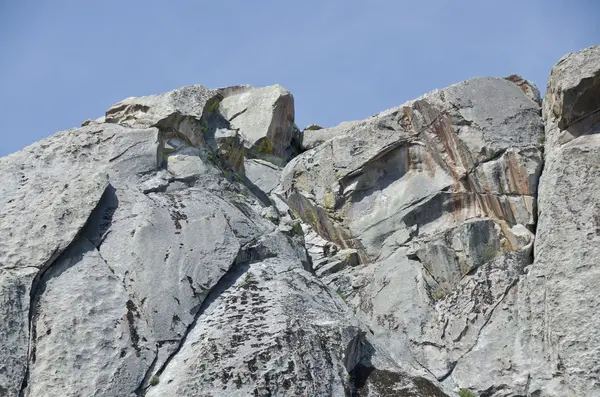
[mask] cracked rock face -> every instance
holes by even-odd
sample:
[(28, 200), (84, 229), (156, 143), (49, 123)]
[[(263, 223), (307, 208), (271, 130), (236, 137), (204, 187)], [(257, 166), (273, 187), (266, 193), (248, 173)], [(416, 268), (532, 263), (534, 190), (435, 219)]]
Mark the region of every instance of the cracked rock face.
[[(416, 368), (423, 369), (446, 385), (483, 391), (494, 384), (492, 376), (484, 376), (482, 383), (476, 384), (472, 378), (454, 377), (454, 369), (461, 371), (474, 349), (479, 348), (495, 314), (511, 296), (525, 268), (531, 264), (536, 220), (537, 187), (543, 164), (543, 125), (540, 106), (531, 85), (516, 75), (506, 79), (478, 78), (432, 93), (362, 121), (343, 123), (338, 127), (310, 132), (314, 136), (304, 144), (309, 150), (296, 158), (284, 169), (279, 194), (286, 197), (290, 206), (318, 237), (308, 240), (318, 247), (328, 247), (320, 239), (335, 245), (326, 251), (352, 249), (358, 251), (360, 266), (337, 266), (333, 272), (316, 272), (327, 285), (339, 292), (364, 321), (371, 324), (377, 338), (385, 340), (388, 351)], [(492, 336), (500, 343), (513, 345), (514, 332)], [(316, 264), (328, 253), (311, 253)]]
[(600, 303), (597, 287), (600, 280), (600, 269), (598, 265), (598, 227), (600, 152), (600, 45), (564, 56), (552, 70), (544, 105), (544, 119), (549, 136), (546, 142), (546, 162), (539, 190), (539, 220), (534, 264), (529, 275), (529, 294), (535, 303), (530, 310), (532, 320), (530, 333), (534, 335), (554, 380), (564, 395), (600, 396), (600, 334), (596, 331), (600, 325), (599, 317), (583, 314), (593, 312)]
[[(158, 96), (128, 99), (111, 108), (104, 119), (56, 135), (0, 160), (0, 171), (7, 177), (2, 187), (0, 299), (0, 396), (47, 396), (236, 395), (299, 395), (342, 395), (354, 389), (376, 394), (378, 384), (351, 380), (343, 364), (345, 344), (369, 326), (359, 322), (340, 297), (313, 275), (299, 222), (280, 198), (268, 194), (277, 186), (281, 168), (242, 149), (241, 162), (249, 168), (247, 177), (216, 138), (218, 131), (251, 128), (253, 117), (269, 128), (255, 132), (276, 143), (289, 138), (282, 137), (281, 114), (251, 99), (236, 128), (229, 124), (217, 105), (226, 97), (240, 91), (254, 95), (251, 87), (211, 90), (196, 85)], [(423, 385), (445, 396), (432, 378), (414, 376), (374, 349), (357, 361), (370, 371), (383, 371), (394, 379), (384, 386), (416, 391)], [(293, 108), (283, 106), (286, 126), (293, 120)], [(201, 355), (195, 347), (199, 342), (204, 345)], [(260, 99), (273, 90), (259, 91)]]
[(472, 394), (482, 397), (529, 397), (600, 396), (598, 319), (593, 314), (598, 305), (598, 233), (600, 141), (600, 46), (565, 56), (553, 69), (543, 104), (536, 86), (519, 76), (473, 79), (434, 92), (361, 121), (346, 122), (331, 128), (310, 127), (300, 132), (294, 124), (294, 97), (281, 86), (257, 88), (242, 86), (213, 89), (193, 85), (160, 95), (126, 99), (111, 107), (103, 118), (85, 121), (82, 127), (59, 133), (0, 160), (0, 331), (0, 397), (69, 396), (253, 396), (440, 397)]
[(303, 220), (325, 238), (341, 246), (359, 249), (365, 263), (381, 259), (387, 247), (406, 243), (398, 240), (398, 234), (415, 226), (419, 228), (418, 235), (425, 237), (458, 225), (472, 218), (485, 217), (495, 220), (504, 228), (507, 241), (514, 238), (508, 230), (517, 224), (532, 228), (535, 223), (535, 195), (542, 164), (541, 143), (543, 132), (539, 106), (522, 92), (514, 83), (501, 79), (482, 78), (471, 80), (430, 94), (361, 122), (342, 124), (334, 137), (296, 158), (285, 168), (282, 178), (282, 192)]

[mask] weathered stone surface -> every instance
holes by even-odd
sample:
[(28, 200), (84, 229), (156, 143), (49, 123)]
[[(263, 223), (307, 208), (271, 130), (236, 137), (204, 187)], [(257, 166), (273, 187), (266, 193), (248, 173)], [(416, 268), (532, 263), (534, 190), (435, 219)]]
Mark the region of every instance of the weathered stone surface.
[(255, 395), (297, 396), (302, 395), (340, 396), (353, 391), (354, 395), (365, 396), (393, 395), (388, 393), (394, 390), (416, 396), (446, 396), (434, 384), (423, 378), (415, 379), (393, 367), (385, 367), (387, 357), (374, 357), (375, 350), (365, 338), (362, 351), (356, 352), (352, 367), (348, 367), (345, 356), (354, 336), (361, 333), (349, 316), (340, 298), (336, 299), (319, 281), (303, 270), (298, 262), (281, 259), (269, 259), (251, 264), (247, 270), (228, 276), (219, 295), (208, 304), (180, 351), (160, 374), (158, 385), (149, 388), (145, 396), (214, 395), (240, 396)]
[[(453, 378), (453, 369), (475, 348), (494, 314), (530, 263), (536, 220), (537, 183), (542, 169), (542, 123), (539, 106), (516, 84), (502, 79), (482, 78), (467, 81), (383, 112), (367, 120), (344, 123), (337, 127), (309, 132), (322, 135), (305, 146), (311, 149), (290, 162), (283, 171), (279, 193), (285, 196), (290, 206), (319, 237), (307, 233), (307, 243), (317, 274), (333, 289), (366, 321), (391, 353), (415, 368), (423, 368), (450, 387), (481, 389), (495, 384), (493, 378), (483, 376), (480, 383), (466, 381), (463, 377)], [(334, 253), (348, 247), (357, 250), (364, 265), (356, 267), (341, 265), (322, 251)], [(514, 333), (500, 337), (502, 343), (513, 343)]]
[[(599, 396), (600, 381), (597, 372), (600, 341), (595, 330), (599, 325), (595, 317), (582, 314), (593, 310), (599, 304), (594, 288), (599, 278), (595, 264), (596, 252), (594, 214), (597, 209), (598, 150), (600, 142), (597, 138), (598, 78), (600, 74), (600, 47), (592, 47), (564, 57), (552, 70), (544, 104), (544, 116), (546, 136), (545, 164), (538, 191), (539, 220), (536, 231), (535, 260), (503, 300), (501, 310), (496, 310), (479, 336), (477, 345), (458, 362), (451, 377), (457, 382), (493, 396), (530, 395), (543, 396)], [(513, 341), (506, 336), (515, 334)]]
[(115, 275), (96, 249), (87, 239), (81, 239), (65, 252), (43, 277), (43, 292), (36, 301), (35, 322), (30, 363), (29, 386), (25, 394), (33, 396), (128, 395), (134, 392), (144, 377), (146, 368), (152, 362), (154, 347), (148, 341), (140, 340), (136, 329), (145, 326), (138, 309), (128, 295), (120, 279)]
[(2, 198), (4, 202), (2, 208), (0, 230), (3, 236), (0, 242), (0, 264), (3, 269), (16, 269), (28, 267), (42, 268), (55, 259), (70, 243), (86, 222), (91, 212), (96, 206), (108, 184), (107, 174), (77, 171), (71, 175), (64, 175), (64, 169), (56, 169), (57, 164), (50, 164), (42, 160), (40, 164), (22, 163), (9, 163), (1, 164), (2, 174), (8, 176), (2, 187)]
[(532, 226), (534, 222), (534, 197), (541, 166), (540, 138), (543, 132), (537, 104), (525, 96), (516, 85), (501, 79), (482, 78), (468, 81), (431, 94), (400, 107), (391, 109), (365, 121), (346, 124), (343, 128), (344, 132), (296, 158), (286, 167), (282, 176), (282, 187), (293, 209), (322, 236), (341, 245), (361, 249), (365, 260), (375, 260), (389, 239), (399, 228), (418, 225), (420, 234), (431, 234), (477, 216), (487, 216), (509, 225), (520, 224)]
[(33, 280), (37, 273), (37, 268), (27, 268), (19, 270), (8, 270), (0, 269), (0, 392), (1, 396), (18, 396), (27, 367), (27, 355), (29, 335), (29, 327), (28, 316), (30, 304), (30, 291)]
[(248, 179), (261, 190), (266, 193), (269, 193), (278, 186), (282, 168), (263, 160), (257, 159), (249, 159), (244, 162), (245, 174)]
[(600, 110), (600, 71), (597, 65), (600, 61), (600, 46), (593, 46), (577, 52), (565, 55), (552, 69), (544, 102), (544, 114), (547, 120), (546, 125), (547, 147), (551, 150), (579, 136), (599, 133)]
[(171, 130), (176, 135), (189, 141), (190, 145), (197, 146), (204, 142), (203, 132), (201, 121), (204, 114), (213, 111), (220, 99), (219, 91), (208, 89), (202, 86), (197, 85), (184, 87), (164, 94), (139, 97), (130, 97), (114, 105), (106, 112), (105, 121), (109, 123), (116, 123), (135, 128), (142, 128), (157, 127)]
[(345, 122), (335, 127), (329, 128), (316, 128), (310, 129), (311, 126), (307, 127), (303, 132), (302, 139), (302, 149), (307, 150), (312, 149), (324, 142), (336, 136), (349, 132), (354, 128), (361, 125), (362, 123), (358, 121), (352, 122)]
[(224, 98), (219, 105), (219, 110), (229, 123), (231, 129), (238, 131), (243, 138), (244, 146), (248, 149), (252, 156), (259, 157), (273, 162), (277, 164), (285, 164), (297, 151), (295, 140), (299, 139), (300, 132), (294, 126), (294, 99), (290, 92), (278, 85), (266, 87), (241, 89)]
[(0, 159), (0, 173), (4, 176), (0, 192), (2, 203), (0, 207), (0, 287), (3, 291), (2, 300), (7, 302), (0, 311), (0, 349), (4, 354), (0, 354), (0, 390), (9, 395), (17, 395), (25, 373), (27, 352), (31, 290), (36, 288), (38, 278), (69, 245), (84, 226), (108, 185), (107, 174), (84, 165), (74, 166), (82, 153), (82, 147), (100, 141), (100, 134), (78, 135), (76, 129), (39, 142), (19, 152)]
[[(260, 202), (246, 199), (247, 188), (230, 184), (219, 170), (196, 155), (170, 154), (163, 147), (163, 134), (157, 129), (132, 129), (113, 124), (91, 124), (86, 127), (61, 133), (2, 160), (3, 172), (11, 176), (2, 187), (7, 203), (2, 208), (2, 231), (8, 238), (2, 238), (2, 289), (12, 305), (4, 305), (0, 344), (8, 354), (0, 356), (0, 364), (7, 375), (0, 385), (8, 395), (17, 395), (22, 385), (29, 386), (25, 395), (39, 395), (43, 389), (50, 395), (72, 395), (89, 394), (113, 396), (122, 392), (132, 393), (139, 387), (155, 357), (169, 353), (186, 332), (207, 292), (235, 262), (241, 245), (275, 227), (251, 209)], [(81, 314), (64, 308), (70, 302), (80, 304), (81, 313), (99, 314), (82, 323)], [(64, 361), (64, 371), (49, 371), (59, 356)], [(112, 339), (121, 341), (113, 350), (103, 348)], [(68, 377), (80, 377), (79, 389), (74, 387)], [(64, 317), (48, 318), (48, 313), (65, 313)], [(80, 247), (64, 252), (69, 245)], [(248, 213), (252, 219), (243, 214), (237, 207)], [(95, 366), (108, 372), (94, 371)], [(27, 356), (29, 331), (31, 339)], [(112, 299), (107, 291), (115, 291)], [(115, 321), (124, 329), (115, 328)], [(221, 197), (231, 195), (227, 202)], [(211, 191), (222, 193), (220, 198)], [(105, 334), (110, 328), (113, 336)]]
[(222, 159), (233, 171), (244, 174), (244, 159), (258, 157), (276, 164), (282, 165), (299, 152), (302, 133), (294, 125), (294, 97), (284, 88), (278, 85), (266, 87), (236, 86), (214, 89), (209, 89), (199, 85), (184, 87), (164, 94), (141, 97), (130, 97), (112, 106), (107, 112), (104, 120), (86, 121), (84, 125), (101, 122), (114, 123), (134, 128), (144, 128), (155, 127), (161, 130), (166, 146), (167, 152), (179, 152), (184, 149), (189, 154), (190, 148), (208, 149), (213, 155)]
[[(278, 357), (266, 369), (281, 396), (305, 389), (337, 396), (350, 385), (342, 362), (343, 350), (341, 335), (350, 340), (360, 327), (341, 300), (311, 274), (301, 229), (286, 205), (276, 196), (267, 195), (279, 181), (280, 168), (258, 159), (249, 159), (248, 176), (232, 173), (228, 164), (211, 145), (217, 140), (192, 143), (191, 135), (181, 136), (181, 117), (188, 117), (202, 99), (191, 92), (140, 100), (149, 108), (141, 112), (132, 98), (121, 110), (109, 111), (107, 124), (99, 121), (56, 135), (0, 161), (2, 173), (10, 176), (4, 184), (1, 229), (4, 237), (1, 242), (0, 297), (2, 303), (0, 331), (0, 395), (15, 396), (141, 395), (154, 382), (152, 376), (166, 369), (178, 380), (189, 370), (199, 383), (203, 373), (178, 362), (194, 332), (225, 332), (220, 342), (234, 341), (240, 334), (236, 329), (248, 328), (247, 336), (260, 341), (265, 330), (271, 330), (284, 343), (290, 331), (297, 341), (281, 352), (255, 347), (232, 349), (233, 358), (211, 364), (218, 374), (231, 370), (228, 364), (249, 354)], [(264, 277), (265, 292), (252, 316), (243, 318), (245, 303), (239, 302), (231, 318), (223, 318), (225, 329), (205, 329), (206, 308), (242, 292), (225, 281), (247, 271), (248, 277)], [(416, 389), (412, 376), (390, 361), (372, 360), (364, 364), (395, 378), (392, 384)], [(252, 371), (240, 374), (246, 383), (239, 393), (255, 388), (268, 391), (272, 384), (255, 384)], [(346, 252), (348, 266), (357, 264), (357, 252)], [(265, 326), (262, 331), (249, 332), (254, 320)], [(219, 390), (216, 386), (201, 382), (198, 390)], [(431, 379), (419, 381), (442, 395)], [(313, 357), (303, 363), (300, 346)], [(254, 266), (265, 267), (258, 274), (251, 273)], [(298, 364), (296, 370), (287, 370), (290, 361)], [(270, 176), (251, 167), (271, 170)], [(214, 118), (208, 118), (207, 124), (216, 128)], [(232, 88), (230, 94), (249, 87)], [(170, 387), (181, 388), (179, 380)], [(329, 377), (330, 385), (320, 381)]]
[(600, 153), (599, 125), (600, 47), (592, 47), (564, 57), (552, 70), (542, 116), (536, 86), (518, 76), (473, 79), (429, 94), (366, 119), (324, 129), (315, 127), (299, 132), (293, 122), (293, 96), (280, 86), (260, 88), (237, 86), (212, 90), (196, 85), (160, 95), (127, 99), (109, 109), (105, 118), (85, 121), (83, 127), (56, 134), (0, 161), (0, 261), (0, 396), (279, 396), (456, 396), (469, 390), (479, 397), (599, 397), (600, 323), (593, 314), (598, 305), (598, 256)]
[(521, 89), (528, 97), (536, 102), (540, 105), (542, 104), (541, 96), (538, 88), (531, 82), (518, 75), (511, 75), (504, 78), (518, 85)]

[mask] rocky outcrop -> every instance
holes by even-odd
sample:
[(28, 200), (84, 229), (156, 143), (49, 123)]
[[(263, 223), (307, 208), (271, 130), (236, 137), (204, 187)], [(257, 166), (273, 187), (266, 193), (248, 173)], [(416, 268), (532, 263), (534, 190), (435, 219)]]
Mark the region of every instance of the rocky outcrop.
[[(342, 266), (340, 272), (326, 275), (323, 281), (345, 296), (346, 300), (373, 325), (376, 337), (386, 340), (389, 351), (415, 366), (424, 368), (439, 380), (462, 387), (472, 387), (464, 379), (453, 383), (452, 371), (477, 344), (496, 309), (505, 299), (530, 263), (536, 219), (537, 184), (542, 168), (543, 128), (539, 104), (511, 81), (479, 77), (428, 95), (359, 122), (344, 123), (335, 129), (311, 131), (325, 139), (294, 160), (284, 169), (280, 191), (301, 219), (324, 239), (337, 247), (358, 250), (362, 266)], [(506, 335), (506, 343), (514, 336)]]
[[(600, 45), (567, 55), (552, 69), (544, 104), (544, 118), (547, 132), (546, 149), (546, 162), (539, 190), (539, 220), (535, 250), (535, 262), (528, 275), (528, 291), (531, 302), (531, 334), (535, 336), (538, 349), (556, 386), (556, 395), (600, 396), (600, 375), (597, 370), (600, 363), (600, 336), (597, 331), (600, 322), (596, 316), (590, 315), (600, 304), (597, 286), (600, 281), (600, 269), (598, 265), (598, 201), (600, 166), (600, 78)], [(541, 391), (546, 392), (546, 388), (540, 384)]]
[(519, 76), (473, 79), (431, 93), (363, 120), (328, 128), (312, 126), (300, 132), (294, 124), (294, 98), (285, 88), (240, 86), (212, 89), (194, 85), (160, 95), (126, 99), (110, 108), (104, 117), (51, 137), (0, 160), (0, 172), (6, 177), (0, 189), (0, 396), (312, 396), (531, 397), (598, 396), (599, 323), (592, 314), (597, 306), (596, 229), (599, 129), (600, 46), (565, 56), (553, 69), (543, 105), (536, 86)]
[(518, 75), (511, 75), (504, 78), (516, 84), (525, 94), (527, 96), (542, 106), (542, 99), (539, 91), (537, 87), (531, 82)]
[[(468, 381), (475, 388), (490, 395), (506, 396), (519, 395), (544, 396), (600, 396), (597, 370), (600, 341), (595, 330), (598, 326), (595, 316), (587, 316), (598, 304), (598, 297), (593, 288), (598, 282), (596, 263), (594, 214), (596, 207), (597, 134), (599, 118), (597, 117), (600, 68), (600, 47), (592, 47), (564, 57), (552, 70), (543, 106), (545, 129), (545, 164), (538, 191), (538, 218), (533, 266), (529, 266), (502, 303), (502, 309), (492, 316), (477, 345), (454, 370), (453, 377), (459, 381)], [(489, 373), (491, 380), (486, 380), (482, 373)]]
[(294, 99), (290, 92), (278, 85), (274, 86), (237, 91), (232, 95), (228, 96), (219, 104), (219, 110), (229, 122), (232, 129), (238, 131), (241, 135), (244, 146), (252, 157), (263, 158), (280, 165), (286, 162), (298, 153), (298, 142), (301, 138), (300, 133), (294, 123)]
[(350, 246), (361, 250), (366, 262), (380, 258), (385, 247), (394, 243), (396, 233), (417, 226), (421, 235), (430, 235), (474, 217), (489, 217), (504, 223), (507, 235), (510, 227), (519, 224), (532, 228), (534, 224), (534, 198), (542, 163), (541, 146), (543, 132), (539, 106), (523, 94), (513, 83), (500, 79), (483, 78), (468, 81), (387, 111), (362, 122), (347, 123), (336, 130), (335, 137), (296, 158), (285, 168), (282, 180), (282, 191), (305, 222), (311, 225), (320, 235), (343, 246)]
[(267, 87), (235, 86), (217, 89), (209, 89), (198, 85), (185, 87), (165, 94), (128, 98), (112, 106), (106, 113), (105, 122), (115, 123), (134, 128), (143, 128), (156, 127), (163, 131), (167, 149), (174, 151), (190, 147), (208, 147), (225, 159), (232, 170), (244, 174), (244, 158), (262, 158), (278, 165), (283, 165), (298, 152), (301, 139), (301, 133), (294, 124), (294, 99), (290, 92), (278, 85)]
[[(197, 86), (154, 97), (130, 98), (111, 108), (105, 118), (58, 134), (1, 160), (0, 169), (7, 178), (2, 187), (1, 257), (0, 396), (108, 396), (216, 394), (227, 395), (295, 395), (299, 393), (339, 395), (359, 389), (364, 395), (374, 395), (383, 387), (426, 391), (432, 395), (445, 395), (432, 379), (410, 375), (382, 352), (371, 349), (355, 363), (389, 377), (390, 382), (355, 380), (343, 365), (345, 345), (367, 326), (357, 321), (342, 299), (312, 275), (301, 229), (281, 200), (267, 195), (278, 183), (280, 167), (252, 156), (252, 150), (241, 152), (249, 174), (237, 172), (213, 133), (225, 119), (218, 107), (221, 98), (241, 90), (252, 95), (253, 89), (209, 90)], [(247, 114), (259, 120), (266, 115), (267, 106), (248, 105)], [(275, 111), (266, 125), (277, 125), (279, 115)], [(281, 141), (281, 129), (267, 132)], [(232, 124), (222, 124), (230, 132)]]

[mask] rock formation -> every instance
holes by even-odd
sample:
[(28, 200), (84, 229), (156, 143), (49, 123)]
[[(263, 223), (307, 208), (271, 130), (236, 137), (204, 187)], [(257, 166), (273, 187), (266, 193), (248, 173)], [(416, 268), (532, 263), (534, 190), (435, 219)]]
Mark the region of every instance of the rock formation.
[(600, 397), (600, 322), (594, 312), (599, 307), (600, 207), (600, 51), (599, 45), (565, 56), (552, 70), (543, 102), (535, 85), (519, 76), (472, 79), (431, 93), (363, 120), (328, 128), (312, 125), (301, 131), (294, 124), (294, 97), (281, 86), (208, 88), (193, 85), (160, 95), (126, 99), (112, 106), (101, 119), (85, 121), (81, 127), (59, 133), (0, 160), (0, 330), (0, 397), (74, 396), (123, 397), (235, 396), (492, 397)]

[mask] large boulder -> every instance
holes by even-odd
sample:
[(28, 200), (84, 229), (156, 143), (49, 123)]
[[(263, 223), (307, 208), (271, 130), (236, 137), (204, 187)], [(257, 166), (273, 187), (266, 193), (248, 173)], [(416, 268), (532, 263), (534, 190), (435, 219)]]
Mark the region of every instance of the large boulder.
[(284, 164), (298, 153), (300, 136), (300, 132), (294, 124), (294, 99), (290, 92), (280, 85), (258, 88), (249, 88), (236, 91), (222, 100), (219, 106), (219, 110), (229, 123), (231, 129), (238, 131), (241, 135), (245, 147), (251, 156), (265, 159), (278, 164)]

